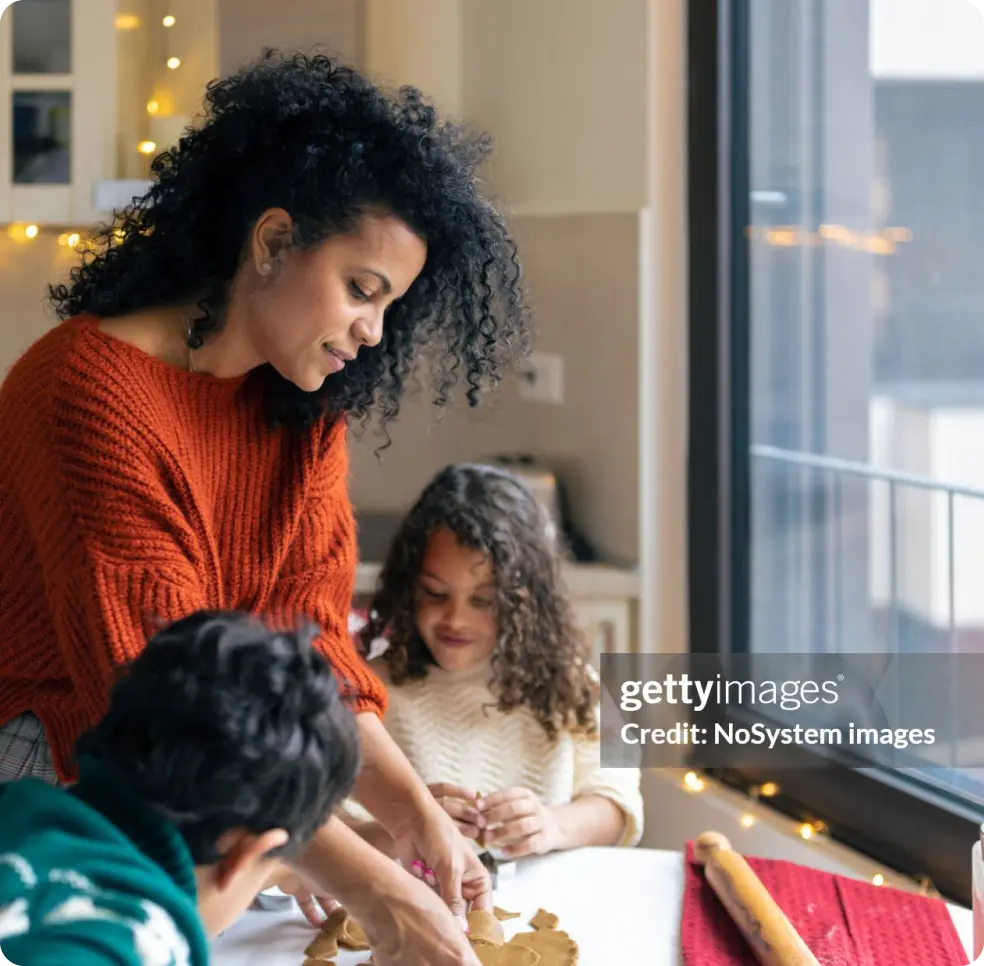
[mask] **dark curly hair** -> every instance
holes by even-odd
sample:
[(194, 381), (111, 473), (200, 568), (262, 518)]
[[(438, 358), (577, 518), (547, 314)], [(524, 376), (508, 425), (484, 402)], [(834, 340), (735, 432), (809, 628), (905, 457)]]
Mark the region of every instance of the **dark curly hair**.
[(153, 636), (139, 656), (125, 667), (112, 692), (107, 713), (76, 745), (76, 756), (94, 756), (144, 802), (174, 822), (187, 843), (196, 865), (217, 861), (216, 843), (229, 829), (244, 828), (260, 833), (273, 829), (286, 829), (291, 839), (280, 852), (295, 853), (327, 819), (332, 808), (351, 792), (361, 761), (355, 717), (344, 707), (331, 668), (312, 646), (316, 630), (275, 631), (254, 618), (239, 613), (202, 611), (169, 625)]
[(416, 627), (416, 593), (418, 577), (430, 536), (443, 527), (453, 532), (462, 546), (487, 554), (493, 568), (498, 642), (492, 658), (492, 688), (503, 712), (525, 705), (553, 739), (562, 731), (596, 734), (595, 710), (599, 696), (597, 678), (586, 662), (585, 642), (575, 623), (562, 580), (560, 550), (548, 531), (546, 514), (527, 488), (514, 475), (494, 467), (471, 464), (448, 465), (432, 479), (406, 517), (389, 550), (361, 639), (364, 649), (383, 634), (390, 644), (384, 654), (394, 685), (425, 677), (434, 660)]
[(265, 408), (272, 424), (306, 425), (324, 414), (348, 415), (365, 426), (376, 413), (382, 428), (399, 413), (401, 399), (421, 349), (426, 347), (436, 404), (444, 406), (462, 377), (471, 407), (529, 347), (530, 337), (517, 248), (499, 211), (481, 194), (478, 168), (490, 150), (490, 138), (439, 118), (435, 108), (413, 87), (390, 94), (328, 56), (268, 52), (255, 64), (208, 86), (203, 121), (152, 162), (153, 182), (147, 193), (100, 231), (66, 284), (51, 287), (50, 298), (61, 318), (89, 312), (105, 318), (160, 305), (196, 304), (201, 308), (188, 337), (192, 349), (223, 324), (223, 309), (253, 226), (263, 212), (277, 206), (289, 212), (295, 224), (293, 246), (305, 249), (352, 228), (366, 211), (383, 210), (397, 215), (427, 242), (426, 265), (405, 295), (388, 309), (382, 340), (315, 393), (305, 393), (264, 365), (255, 375), (264, 377)]

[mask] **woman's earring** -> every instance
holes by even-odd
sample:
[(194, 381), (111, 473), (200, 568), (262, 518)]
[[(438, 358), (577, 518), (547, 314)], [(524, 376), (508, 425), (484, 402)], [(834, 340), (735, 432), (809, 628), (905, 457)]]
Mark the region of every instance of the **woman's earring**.
[(266, 261), (261, 264), (260, 269), (261, 274), (265, 275), (269, 275), (271, 270), (271, 266), (270, 262)]

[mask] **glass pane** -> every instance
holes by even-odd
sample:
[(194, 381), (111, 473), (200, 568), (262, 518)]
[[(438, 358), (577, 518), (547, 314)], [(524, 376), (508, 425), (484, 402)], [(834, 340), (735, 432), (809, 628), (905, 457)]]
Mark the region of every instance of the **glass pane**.
[[(752, 551), (750, 648), (759, 652), (984, 652), (984, 232), (984, 17), (964, 0), (785, 0), (750, 4), (750, 286)], [(931, 780), (984, 801), (984, 786), (976, 769), (940, 769)]]
[(13, 20), (13, 61), (15, 74), (34, 74), (71, 73), (71, 19), (70, 0), (17, 0), (11, 8)]
[(13, 94), (13, 160), (14, 182), (21, 184), (66, 184), (71, 182), (71, 93), (66, 91), (40, 92), (18, 91)]

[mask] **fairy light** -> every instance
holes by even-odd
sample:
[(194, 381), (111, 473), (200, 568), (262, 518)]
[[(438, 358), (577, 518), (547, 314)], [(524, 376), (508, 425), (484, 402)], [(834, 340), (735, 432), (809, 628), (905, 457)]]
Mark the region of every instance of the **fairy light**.
[(700, 792), (704, 790), (705, 786), (705, 782), (698, 776), (696, 772), (691, 771), (686, 773), (684, 777), (684, 785), (689, 791), (696, 792)]
[(165, 28), (173, 27), (176, 21), (174, 15), (167, 15), (162, 18), (162, 23)]
[(882, 886), (885, 881), (884, 875), (880, 873), (875, 873), (872, 877), (871, 881), (874, 886)]
[(159, 113), (160, 109), (160, 103), (156, 99), (152, 99), (147, 102), (146, 110), (149, 115), (155, 115)]
[(814, 827), (808, 823), (804, 823), (799, 826), (799, 834), (802, 839), (809, 841), (814, 837), (815, 833)]
[(137, 29), (141, 22), (138, 16), (131, 14), (118, 14), (114, 20), (114, 25), (117, 30), (126, 31)]
[(80, 234), (73, 232), (68, 235), (67, 241), (67, 245), (72, 248), (76, 248), (80, 244), (81, 238)]
[(29, 239), (34, 239), (38, 236), (39, 232), (39, 227), (35, 224), (28, 224), (25, 229), (25, 236)]
[(777, 796), (780, 791), (779, 785), (774, 782), (767, 782), (760, 786), (758, 792), (761, 797), (769, 798)]
[(757, 824), (757, 820), (755, 816), (749, 813), (743, 814), (740, 819), (740, 824), (743, 828), (748, 829), (752, 828)]
[(166, 62), (167, 67), (172, 70), (178, 69), (181, 65), (181, 59), (175, 56), (171, 56)]
[(149, 140), (144, 140), (139, 143), (137, 148), (140, 153), (147, 155), (153, 154), (157, 148), (156, 142)]

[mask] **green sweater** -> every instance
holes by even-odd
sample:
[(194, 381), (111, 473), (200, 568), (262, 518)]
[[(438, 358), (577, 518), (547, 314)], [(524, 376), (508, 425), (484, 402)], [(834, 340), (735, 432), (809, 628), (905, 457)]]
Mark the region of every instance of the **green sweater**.
[(97, 760), (82, 759), (79, 783), (69, 789), (51, 787), (32, 778), (0, 786), (0, 948), (4, 961), (23, 966), (208, 966), (208, 946), (197, 911), (194, 867), (188, 848), (177, 829), (129, 791), (126, 783)]

